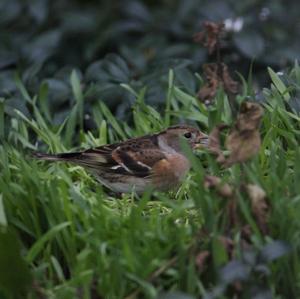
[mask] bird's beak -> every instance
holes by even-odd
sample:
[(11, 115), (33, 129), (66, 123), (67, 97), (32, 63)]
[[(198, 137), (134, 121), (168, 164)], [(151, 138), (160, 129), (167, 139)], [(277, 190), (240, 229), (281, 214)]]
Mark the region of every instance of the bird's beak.
[(203, 134), (198, 138), (197, 143), (196, 143), (194, 148), (196, 149), (200, 149), (207, 148), (209, 145), (209, 139), (208, 135), (204, 134)]

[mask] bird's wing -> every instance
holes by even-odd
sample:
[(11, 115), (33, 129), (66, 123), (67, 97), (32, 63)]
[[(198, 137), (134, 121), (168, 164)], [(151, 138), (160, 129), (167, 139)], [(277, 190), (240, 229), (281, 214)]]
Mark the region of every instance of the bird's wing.
[(153, 170), (157, 164), (157, 163), (166, 158), (163, 152), (159, 149), (156, 135), (152, 135), (143, 137), (130, 139), (124, 142), (102, 146), (80, 152), (76, 152), (55, 154), (33, 153), (33, 156), (39, 159), (51, 161), (65, 161), (74, 163), (94, 171), (114, 174), (135, 176), (140, 177), (147, 177), (153, 175)]
[(148, 138), (140, 138), (132, 139), (122, 143), (103, 146), (96, 148), (87, 150), (81, 153), (77, 160), (80, 165), (97, 170), (98, 169), (106, 172), (118, 174), (145, 177), (152, 175), (153, 166), (161, 160), (166, 158), (163, 152), (160, 151), (157, 145), (155, 138), (146, 137)]

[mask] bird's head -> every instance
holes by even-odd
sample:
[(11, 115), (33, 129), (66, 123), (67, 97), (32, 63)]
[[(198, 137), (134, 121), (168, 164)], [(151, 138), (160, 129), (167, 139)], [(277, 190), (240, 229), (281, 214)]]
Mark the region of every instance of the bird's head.
[(164, 131), (159, 134), (158, 139), (162, 148), (164, 145), (173, 149), (173, 150), (181, 152), (182, 150), (181, 140), (184, 139), (191, 147), (193, 149), (204, 147), (208, 147), (208, 136), (202, 132), (198, 129), (190, 126), (182, 125), (170, 127)]

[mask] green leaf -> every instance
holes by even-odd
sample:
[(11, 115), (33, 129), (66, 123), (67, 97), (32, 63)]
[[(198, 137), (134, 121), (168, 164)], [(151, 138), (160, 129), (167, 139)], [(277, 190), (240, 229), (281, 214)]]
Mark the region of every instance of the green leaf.
[(7, 221), (4, 208), (3, 201), (3, 196), (4, 195), (0, 194), (0, 229), (2, 225), (3, 226), (7, 226)]
[(100, 107), (103, 114), (107, 119), (108, 121), (114, 129), (118, 134), (120, 136), (124, 139), (126, 139), (127, 138), (121, 127), (114, 116), (112, 114), (106, 105), (102, 102), (100, 102)]
[(228, 262), (228, 256), (226, 250), (224, 246), (218, 237), (214, 237), (212, 243), (212, 252), (215, 268), (218, 268), (222, 266), (227, 262)]
[(290, 95), (286, 87), (282, 81), (276, 73), (269, 67), (268, 66), (268, 71), (273, 83), (277, 89), (287, 102), (290, 98)]
[(168, 91), (166, 100), (165, 117), (165, 125), (166, 127), (170, 126), (170, 114), (171, 102), (173, 97), (174, 89), (174, 74), (173, 70), (171, 70), (169, 71), (168, 80)]
[(53, 238), (62, 230), (68, 226), (70, 226), (70, 222), (65, 222), (57, 225), (52, 228), (45, 234), (33, 244), (33, 245), (30, 249), (27, 254), (26, 259), (29, 262), (33, 262), (38, 254), (44, 249), (45, 243), (50, 241)]
[(0, 227), (0, 290), (2, 290), (13, 298), (22, 298), (18, 297), (21, 293), (26, 297), (24, 293), (29, 287), (32, 281), (32, 277), (30, 272), (25, 262), (20, 253), (21, 251), (20, 246), (17, 235), (13, 231), (9, 229), (3, 229), (3, 227)]
[(39, 93), (38, 97), (40, 106), (42, 111), (44, 115), (47, 119), (49, 121), (51, 121), (51, 118), (49, 108), (47, 104), (47, 102), (48, 90), (49, 90), (47, 82), (43, 82), (40, 87), (39, 89)]
[(72, 109), (69, 114), (69, 117), (66, 123), (65, 138), (65, 144), (68, 146), (72, 145), (71, 144), (71, 142), (75, 133), (76, 124), (77, 120), (77, 106), (75, 105)]
[(143, 288), (148, 295), (149, 298), (155, 298), (157, 294), (157, 292), (154, 286), (150, 283), (145, 280), (142, 279), (136, 275), (135, 275), (131, 273), (127, 273), (127, 277), (131, 280), (135, 282), (142, 288)]
[(4, 129), (5, 127), (4, 116), (4, 98), (0, 98), (0, 139), (3, 139), (4, 137), (4, 131), (5, 133)]
[(21, 77), (17, 74), (16, 73), (15, 79), (15, 83), (21, 94), (26, 101), (31, 104), (32, 103), (32, 99), (29, 94), (20, 78)]
[(81, 131), (83, 128), (83, 113), (84, 115), (83, 108), (83, 95), (80, 80), (78, 74), (74, 69), (71, 74), (70, 82), (71, 84), (73, 93), (77, 104), (76, 103), (77, 110), (76, 108), (77, 115), (79, 119), (79, 123)]

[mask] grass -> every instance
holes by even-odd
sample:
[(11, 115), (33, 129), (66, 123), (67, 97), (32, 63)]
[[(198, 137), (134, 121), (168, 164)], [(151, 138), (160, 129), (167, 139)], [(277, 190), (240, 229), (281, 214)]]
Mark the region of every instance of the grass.
[[(261, 130), (263, 140), (259, 155), (242, 166), (236, 165), (224, 171), (208, 153), (200, 153), (197, 157), (191, 154), (193, 169), (178, 192), (145, 194), (140, 197), (133, 194), (123, 195), (121, 199), (111, 195), (80, 167), (62, 164), (51, 164), (34, 160), (30, 156), (30, 151), (37, 149), (51, 152), (68, 151), (77, 148), (86, 148), (153, 132), (179, 122), (193, 121), (207, 131), (220, 122), (232, 124), (234, 120), (225, 94), (219, 90), (216, 103), (208, 109), (201, 104), (193, 97), (174, 85), (174, 76), (171, 70), (166, 87), (166, 107), (163, 116), (143, 101), (146, 90), (133, 91), (130, 86), (124, 85), (124, 92), (134, 93), (137, 102), (133, 107), (133, 124), (119, 123), (100, 99), (93, 108), (92, 115), (100, 130), (89, 132), (83, 130), (83, 108), (85, 95), (77, 75), (74, 71), (70, 80), (75, 100), (68, 119), (60, 126), (52, 126), (50, 110), (46, 103), (47, 88), (43, 85), (39, 94), (33, 97), (28, 94), (21, 82), (17, 82), (21, 92), (32, 112), (32, 119), (17, 111), (13, 115), (5, 112), (5, 101), (0, 100), (0, 118), (2, 142), (0, 152), (0, 298), (155, 298), (164, 292), (172, 292), (172, 298), (190, 298), (187, 294), (199, 298), (233, 298), (234, 293), (243, 298), (254, 298), (249, 294), (263, 294), (278, 298), (298, 298), (300, 293), (299, 233), (300, 229), (300, 152), (299, 148), (300, 116), (287, 108), (293, 89), (285, 85), (273, 70), (268, 70), (273, 82), (271, 88), (264, 91), (266, 99), (264, 115)], [(266, 234), (262, 233), (252, 212), (249, 197), (238, 188), (242, 183), (251, 183), (261, 186), (267, 194), (269, 209), (267, 224), (270, 231)], [(204, 174), (216, 175), (235, 186), (237, 194), (235, 214), (240, 219), (233, 223), (228, 201), (212, 190), (208, 190), (203, 187)], [(299, 79), (300, 67), (296, 65), (289, 76)], [(248, 250), (244, 249), (245, 238), (242, 230), (251, 227), (247, 237)], [(238, 99), (239, 103), (245, 100), (248, 95), (246, 90)], [(230, 250), (224, 245), (224, 237), (231, 240)], [(209, 258), (201, 261), (202, 252), (208, 252)], [(12, 260), (20, 261), (17, 269), (13, 267)], [(12, 279), (21, 288), (12, 288)], [(15, 276), (18, 270), (23, 275)], [(176, 291), (183, 291), (182, 297)], [(9, 239), (15, 242), (3, 242)]]

